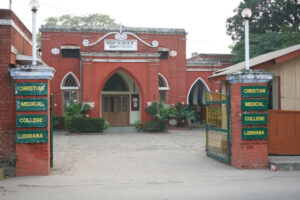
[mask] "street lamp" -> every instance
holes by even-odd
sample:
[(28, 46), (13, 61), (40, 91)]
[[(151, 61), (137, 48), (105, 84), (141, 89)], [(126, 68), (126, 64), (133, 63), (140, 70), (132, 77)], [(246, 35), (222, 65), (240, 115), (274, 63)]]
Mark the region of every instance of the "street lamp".
[(32, 0), (29, 5), (31, 9), (32, 13), (32, 65), (36, 65), (37, 64), (36, 47), (36, 13), (40, 6), (38, 1), (36, 0)]
[(244, 18), (245, 30), (245, 69), (248, 70), (249, 70), (250, 66), (249, 59), (249, 21), (248, 21), (252, 14), (252, 11), (248, 8), (244, 8), (241, 13), (243, 18)]

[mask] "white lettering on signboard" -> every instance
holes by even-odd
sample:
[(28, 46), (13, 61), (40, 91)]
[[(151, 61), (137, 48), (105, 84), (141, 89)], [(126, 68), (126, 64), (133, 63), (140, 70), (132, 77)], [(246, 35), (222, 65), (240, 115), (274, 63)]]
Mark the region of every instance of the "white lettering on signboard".
[(104, 40), (104, 50), (109, 51), (137, 51), (137, 40), (113, 40), (107, 39), (109, 40)]

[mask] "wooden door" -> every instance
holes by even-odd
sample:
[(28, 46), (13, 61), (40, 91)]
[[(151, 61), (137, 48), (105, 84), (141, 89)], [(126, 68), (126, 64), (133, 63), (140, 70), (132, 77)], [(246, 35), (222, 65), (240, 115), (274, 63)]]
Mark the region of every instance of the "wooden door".
[(112, 126), (128, 126), (129, 124), (129, 96), (127, 95), (103, 95), (102, 98), (102, 117), (108, 121), (109, 121), (111, 127)]

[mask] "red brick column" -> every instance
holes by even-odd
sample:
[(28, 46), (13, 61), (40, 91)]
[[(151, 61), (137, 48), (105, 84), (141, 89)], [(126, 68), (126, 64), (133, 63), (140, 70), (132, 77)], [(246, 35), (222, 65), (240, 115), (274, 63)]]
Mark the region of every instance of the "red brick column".
[(19, 66), (21, 67), (11, 69), (10, 74), (15, 81), (16, 124), (16, 138), (15, 136), (16, 144), (16, 175), (19, 176), (42, 175), (48, 175), (50, 172), (50, 80), (53, 78), (55, 70), (53, 68), (46, 66)]
[(241, 90), (241, 86), (267, 86), (267, 82), (272, 79), (272, 75), (260, 71), (256, 72), (252, 71), (253, 72), (239, 72), (235, 74), (231, 74), (227, 76), (227, 81), (228, 79), (230, 83), (231, 101), (230, 99), (231, 107), (231, 163), (234, 167), (239, 169), (262, 168), (266, 168), (268, 160), (268, 143), (267, 139), (242, 139), (242, 128), (259, 128), (268, 126), (266, 125), (242, 125), (242, 114), (245, 113), (258, 113), (256, 114), (267, 112), (265, 111), (242, 111), (242, 99)]
[(43, 97), (48, 99), (48, 107), (47, 111), (24, 111), (16, 112), (16, 115), (45, 114), (47, 115), (47, 127), (43, 128), (16, 128), (16, 131), (46, 130), (48, 134), (48, 142), (44, 143), (16, 143), (16, 176), (43, 175), (48, 175), (50, 172), (50, 113), (50, 80), (16, 80), (16, 83), (47, 83), (48, 87), (47, 94), (44, 96), (16, 96), (16, 100), (18, 99), (27, 98), (25, 99), (39, 98)]

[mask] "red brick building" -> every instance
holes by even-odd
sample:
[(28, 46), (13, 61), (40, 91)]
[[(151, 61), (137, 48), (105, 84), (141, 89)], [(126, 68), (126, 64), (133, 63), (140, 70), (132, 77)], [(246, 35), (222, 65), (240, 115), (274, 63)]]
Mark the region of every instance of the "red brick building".
[(25, 64), (31, 62), (31, 39), (32, 37), (30, 32), (12, 11), (4, 9), (0, 9), (0, 81), (1, 81), (0, 98), (0, 162), (7, 160), (14, 155), (15, 151), (15, 133), (16, 119), (14, 91), (14, 83), (12, 79), (9, 75), (9, 69), (14, 67), (19, 64)]
[(209, 83), (207, 77), (212, 75), (214, 71), (228, 66), (231, 55), (205, 54), (196, 55), (186, 61), (186, 33), (184, 29), (114, 27), (116, 28), (75, 28), (59, 26), (43, 26), (41, 30), (42, 34), (42, 59), (50, 66), (55, 67), (56, 73), (51, 85), (51, 90), (54, 96), (54, 115), (63, 115), (64, 105), (74, 100), (90, 104), (92, 109), (89, 113), (89, 117), (105, 117), (112, 126), (125, 126), (133, 123), (137, 120), (146, 121), (149, 117), (144, 110), (150, 101), (162, 101), (169, 104), (175, 104), (179, 102), (189, 103), (196, 106), (203, 105), (205, 101), (205, 90), (219, 90), (219, 85)]

